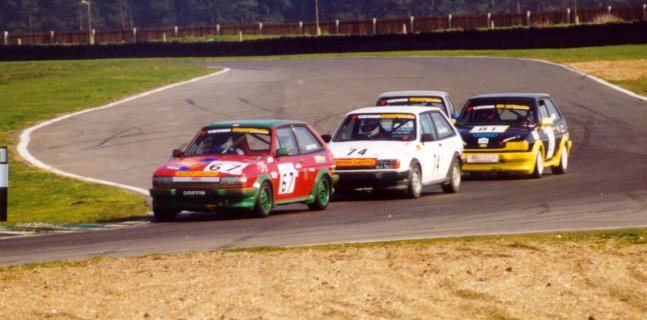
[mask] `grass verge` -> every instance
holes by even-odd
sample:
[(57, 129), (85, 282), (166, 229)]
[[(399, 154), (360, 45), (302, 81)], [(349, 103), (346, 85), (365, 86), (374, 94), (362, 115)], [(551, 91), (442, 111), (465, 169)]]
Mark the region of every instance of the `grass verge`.
[(0, 145), (9, 145), (11, 154), (9, 180), (8, 226), (29, 222), (46, 222), (79, 223), (110, 221), (144, 216), (148, 210), (143, 196), (107, 186), (86, 183), (54, 175), (32, 167), (21, 161), (15, 155), (18, 130), (55, 116), (105, 104), (150, 89), (207, 74), (214, 71), (195, 64), (187, 64), (185, 59), (122, 59), (111, 60), (19, 62), (0, 62), (0, 118)]
[[(16, 62), (0, 62), (0, 106), (0, 145), (9, 145), (11, 150), (15, 150), (18, 131), (37, 122), (59, 115), (101, 105), (149, 89), (203, 75), (212, 72), (198, 63), (213, 59), (125, 59), (70, 61)], [(57, 176), (29, 166), (12, 156), (10, 169), (9, 225), (32, 222), (87, 223), (126, 219), (144, 216), (147, 209), (142, 196), (114, 188), (81, 182)], [(388, 57), (419, 56), (480, 56), (543, 59), (557, 63), (571, 64), (604, 61), (622, 63), (610, 66), (635, 69), (636, 63), (647, 59), (647, 45), (624, 45), (618, 46), (566, 49), (509, 50), (503, 51), (496, 50), (422, 51), (305, 55), (244, 58), (249, 59), (276, 59), (377, 56)], [(609, 80), (614, 83), (641, 94), (647, 94), (647, 76), (644, 70), (631, 79)], [(216, 60), (229, 60), (232, 58), (219, 58)]]

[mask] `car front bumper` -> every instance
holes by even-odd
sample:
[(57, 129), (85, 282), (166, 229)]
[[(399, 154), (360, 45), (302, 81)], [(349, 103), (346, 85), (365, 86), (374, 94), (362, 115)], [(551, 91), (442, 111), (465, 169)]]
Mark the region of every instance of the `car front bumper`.
[(408, 184), (409, 170), (400, 172), (392, 171), (353, 171), (345, 172), (337, 169), (336, 174), (340, 177), (335, 187), (340, 191), (347, 191), (364, 188), (371, 188), (381, 190), (407, 190)]
[(166, 206), (172, 207), (178, 210), (201, 211), (205, 210), (210, 211), (220, 208), (251, 210), (255, 207), (258, 190), (255, 188), (229, 188), (225, 189), (189, 188), (154, 188), (149, 190), (155, 202), (162, 203)]
[[(495, 172), (507, 172), (523, 174), (533, 174), (535, 164), (537, 151), (519, 152), (471, 152), (468, 150), (463, 151), (462, 161), (463, 163), (462, 168), (463, 172), (478, 172), (482, 173)], [(469, 159), (476, 156), (482, 157), (487, 156), (495, 156), (499, 159), (497, 162), (489, 163), (471, 163)]]

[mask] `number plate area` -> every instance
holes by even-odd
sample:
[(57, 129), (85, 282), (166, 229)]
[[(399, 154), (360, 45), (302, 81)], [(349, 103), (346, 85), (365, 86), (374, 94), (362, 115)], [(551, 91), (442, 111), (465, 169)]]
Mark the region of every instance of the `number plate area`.
[(499, 156), (497, 155), (472, 155), (467, 157), (467, 163), (498, 163), (499, 161)]
[(203, 190), (182, 190), (181, 193), (183, 197), (203, 197), (207, 195), (207, 191)]

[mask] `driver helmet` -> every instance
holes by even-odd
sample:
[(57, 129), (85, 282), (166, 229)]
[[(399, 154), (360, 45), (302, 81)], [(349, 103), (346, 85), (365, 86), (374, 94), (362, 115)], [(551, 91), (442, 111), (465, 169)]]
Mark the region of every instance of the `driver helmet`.
[(379, 134), (380, 130), (380, 125), (379, 120), (375, 119), (370, 119), (366, 121), (360, 126), (359, 130), (359, 134), (364, 136), (373, 137)]
[(496, 114), (497, 116), (497, 111), (494, 109), (486, 109), (481, 112), (481, 120), (486, 121), (488, 121), (495, 120)]

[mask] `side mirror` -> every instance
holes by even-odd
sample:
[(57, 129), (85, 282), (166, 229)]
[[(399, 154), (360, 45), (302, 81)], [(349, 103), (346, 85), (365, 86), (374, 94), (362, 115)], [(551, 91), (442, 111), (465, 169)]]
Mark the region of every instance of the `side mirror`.
[(432, 134), (428, 133), (427, 134), (423, 134), (421, 137), (421, 142), (430, 142), (435, 140), (434, 136)]
[(180, 149), (174, 149), (172, 152), (172, 157), (175, 158), (179, 158), (183, 156), (184, 154), (184, 152)]
[(542, 118), (541, 119), (541, 126), (543, 127), (548, 126), (552, 126), (554, 122), (552, 118), (548, 117), (544, 117)]
[(329, 143), (331, 141), (332, 137), (330, 134), (325, 134), (321, 135), (322, 140), (326, 143)]
[(283, 147), (284, 148), (278, 148), (276, 151), (276, 157), (280, 157), (289, 156), (289, 152), (288, 149)]

